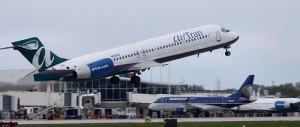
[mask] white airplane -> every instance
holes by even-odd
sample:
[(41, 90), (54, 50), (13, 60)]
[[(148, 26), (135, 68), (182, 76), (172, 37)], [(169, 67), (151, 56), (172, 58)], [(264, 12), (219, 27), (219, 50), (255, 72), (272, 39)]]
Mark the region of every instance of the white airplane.
[(182, 114), (187, 111), (193, 110), (206, 111), (218, 111), (226, 109), (229, 109), (233, 107), (245, 104), (252, 102), (251, 98), (250, 97), (252, 93), (252, 89), (254, 77), (254, 75), (249, 75), (248, 77), (240, 88), (237, 92), (227, 97), (199, 97), (189, 96), (183, 97), (181, 96), (177, 97), (171, 96), (173, 97), (165, 97), (159, 98), (154, 102), (150, 104), (148, 108), (152, 110), (159, 111), (175, 111), (177, 115), (178, 114)]
[(241, 105), (237, 107), (231, 108), (236, 112), (268, 112), (272, 113), (287, 112), (299, 112), (300, 106), (300, 98), (258, 98), (257, 100), (251, 103), (245, 104), (246, 105)]
[(19, 41), (12, 42), (13, 46), (12, 48), (18, 51), (40, 72), (34, 75), (34, 81), (60, 80), (71, 81), (95, 78), (102, 78), (112, 76), (109, 81), (113, 84), (118, 84), (120, 79), (117, 75), (127, 73), (132, 73), (131, 82), (136, 83), (140, 83), (140, 78), (136, 74), (140, 74), (140, 72), (151, 67), (166, 65), (163, 63), (193, 55), (198, 55), (203, 52), (212, 51), (216, 49), (222, 48), (226, 49), (225, 56), (232, 54), (227, 49), (230, 48), (230, 45), (236, 42), (239, 38), (238, 34), (222, 27), (218, 25), (207, 25), (178, 32), (154, 38), (119, 47), (86, 55), (71, 59), (62, 58), (56, 55), (45, 47), (37, 37), (35, 37)]

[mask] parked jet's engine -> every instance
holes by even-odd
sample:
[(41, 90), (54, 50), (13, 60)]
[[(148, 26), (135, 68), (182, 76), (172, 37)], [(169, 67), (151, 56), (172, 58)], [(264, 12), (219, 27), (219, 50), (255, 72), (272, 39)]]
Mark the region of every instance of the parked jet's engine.
[(280, 101), (276, 101), (275, 103), (275, 107), (277, 111), (280, 111), (292, 108), (294, 104), (290, 102)]
[(185, 113), (186, 111), (186, 109), (182, 107), (179, 107), (175, 109), (175, 113), (178, 115), (181, 115)]
[(77, 79), (82, 79), (95, 77), (99, 77), (104, 76), (113, 71), (114, 65), (112, 60), (108, 58), (104, 58), (106, 59), (103, 59), (90, 63), (86, 65), (80, 66), (75, 70), (73, 72), (73, 77)]

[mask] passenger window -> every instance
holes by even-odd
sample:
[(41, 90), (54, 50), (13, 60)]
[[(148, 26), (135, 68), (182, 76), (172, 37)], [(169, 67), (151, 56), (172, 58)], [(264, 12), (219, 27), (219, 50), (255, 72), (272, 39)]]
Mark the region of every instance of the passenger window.
[(131, 57), (133, 57), (133, 54), (131, 54)]
[(152, 50), (153, 51), (154, 51), (153, 47)]
[(122, 56), (122, 59), (124, 59), (124, 56)]
[(207, 38), (207, 35), (205, 35), (205, 38)]

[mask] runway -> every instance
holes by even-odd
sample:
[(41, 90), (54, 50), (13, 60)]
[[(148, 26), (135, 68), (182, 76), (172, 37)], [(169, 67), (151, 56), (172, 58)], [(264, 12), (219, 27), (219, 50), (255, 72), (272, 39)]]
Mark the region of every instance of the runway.
[[(94, 119), (92, 120), (12, 120), (14, 122), (18, 122), (18, 124), (25, 125), (36, 125), (55, 124), (86, 124), (105, 123), (143, 123), (146, 121), (143, 119)], [(300, 121), (300, 117), (229, 117), (223, 118), (220, 117), (216, 118), (177, 118), (177, 121), (180, 122), (229, 122), (236, 121), (234, 122), (241, 121), (249, 122), (252, 121)], [(155, 122), (162, 122), (165, 120), (162, 118), (160, 119), (153, 119), (150, 121)], [(10, 120), (3, 120), (3, 122), (9, 122)]]

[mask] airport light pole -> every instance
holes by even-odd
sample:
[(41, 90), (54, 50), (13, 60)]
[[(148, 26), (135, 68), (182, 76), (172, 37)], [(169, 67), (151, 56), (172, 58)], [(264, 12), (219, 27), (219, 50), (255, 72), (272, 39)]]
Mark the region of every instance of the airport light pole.
[(171, 65), (169, 64), (171, 63), (170, 61), (168, 65), (169, 65), (169, 94), (171, 94), (171, 88), (170, 75), (170, 69)]

